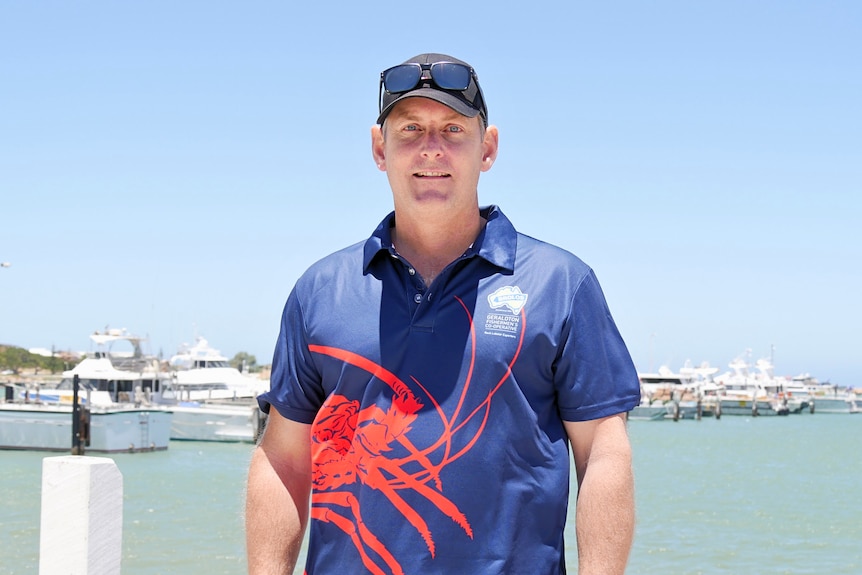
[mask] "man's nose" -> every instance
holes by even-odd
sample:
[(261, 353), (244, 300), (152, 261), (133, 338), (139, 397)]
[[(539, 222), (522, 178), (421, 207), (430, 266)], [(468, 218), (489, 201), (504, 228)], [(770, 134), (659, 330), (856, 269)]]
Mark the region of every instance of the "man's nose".
[(422, 142), (422, 154), (428, 156), (438, 156), (443, 154), (443, 143), (442, 136), (435, 130), (428, 130), (425, 135)]

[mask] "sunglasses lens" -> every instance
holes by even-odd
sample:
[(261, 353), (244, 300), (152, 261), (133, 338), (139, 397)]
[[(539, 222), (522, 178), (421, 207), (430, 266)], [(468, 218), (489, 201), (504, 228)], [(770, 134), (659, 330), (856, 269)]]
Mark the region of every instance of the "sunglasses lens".
[(461, 91), (466, 90), (469, 86), (471, 77), (471, 73), (469, 68), (463, 65), (455, 63), (436, 63), (432, 65), (431, 72), (432, 78), (439, 88), (450, 90), (457, 90)]
[(405, 92), (413, 89), (419, 82), (421, 75), (421, 67), (418, 65), (400, 65), (389, 69), (383, 73), (383, 82), (385, 89), (391, 93)]
[[(470, 86), (471, 72), (469, 68), (461, 64), (444, 62), (431, 64), (431, 77), (438, 88), (446, 90), (453, 90), (464, 91)], [(391, 93), (405, 92), (411, 90), (417, 86), (422, 76), (422, 67), (417, 64), (404, 64), (386, 70), (383, 74), (384, 87)]]
[[(384, 120), (390, 109), (404, 94), (420, 87), (445, 91), (449, 93), (450, 98), (446, 101), (434, 98), (449, 105), (452, 97), (480, 113), (487, 127), (487, 110), (478, 80), (470, 66), (460, 63), (443, 61), (431, 63), (407, 63), (395, 66), (385, 70), (381, 73), (379, 89), (379, 100), (380, 120)], [(463, 109), (460, 105), (455, 104), (455, 109)], [(472, 117), (469, 111), (461, 112)]]

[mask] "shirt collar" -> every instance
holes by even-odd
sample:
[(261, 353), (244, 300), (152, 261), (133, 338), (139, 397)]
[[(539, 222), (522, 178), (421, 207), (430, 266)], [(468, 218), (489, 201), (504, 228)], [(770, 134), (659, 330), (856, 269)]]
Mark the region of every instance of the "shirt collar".
[[(514, 270), (515, 254), (517, 243), (517, 236), (516, 231), (510, 221), (496, 205), (491, 205), (480, 208), (480, 214), (488, 221), (467, 253), (469, 255), (477, 255), (492, 264), (502, 269), (510, 272)], [(364, 244), (363, 273), (368, 273), (371, 265), (380, 254), (387, 255), (393, 254), (391, 230), (395, 220), (395, 213), (391, 212), (383, 220)]]

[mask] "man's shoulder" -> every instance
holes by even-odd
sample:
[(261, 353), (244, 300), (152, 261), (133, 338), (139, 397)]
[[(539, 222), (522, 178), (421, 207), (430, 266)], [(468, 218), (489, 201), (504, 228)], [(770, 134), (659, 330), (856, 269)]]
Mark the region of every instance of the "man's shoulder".
[(361, 241), (328, 254), (310, 265), (297, 281), (297, 286), (309, 286), (329, 281), (340, 275), (353, 275), (363, 268), (363, 247), (365, 242)]
[(541, 240), (521, 232), (517, 232), (517, 249), (519, 257), (528, 257), (541, 260), (544, 266), (563, 267), (574, 272), (585, 274), (591, 271), (589, 265), (572, 252), (558, 245)]

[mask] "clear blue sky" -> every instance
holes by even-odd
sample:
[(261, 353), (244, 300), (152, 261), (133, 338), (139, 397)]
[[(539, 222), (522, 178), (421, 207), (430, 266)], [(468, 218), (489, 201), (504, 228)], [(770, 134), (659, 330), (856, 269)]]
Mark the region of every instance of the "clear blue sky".
[(566, 247), (594, 267), (639, 370), (707, 361), (720, 368), (750, 348), (752, 361), (773, 354), (778, 374), (808, 373), (833, 383), (862, 386), (862, 224), (862, 3), (855, 0), (524, 2), (218, 2), (12, 1), (0, 7), (0, 257), (13, 265), (0, 270), (0, 343), (87, 351), (91, 332), (109, 326), (149, 337), (149, 350), (168, 356), (199, 333), (228, 356), (244, 350), (269, 363), (284, 301), (298, 275), (314, 260), (367, 236), (392, 206), (386, 179), (370, 159), (369, 129), (376, 119), (379, 71), (421, 52), (440, 51), (468, 61), (476, 68), (501, 137), (499, 161), (480, 181), (480, 201), (499, 204), (521, 231)]

